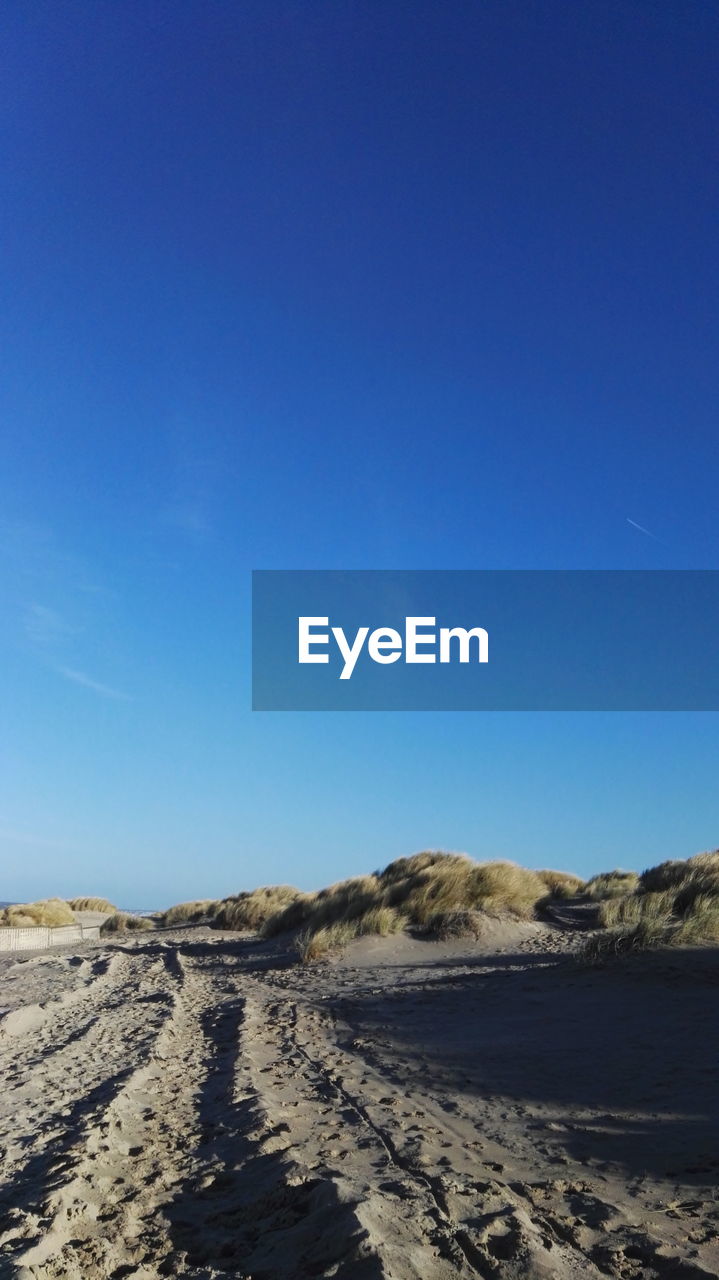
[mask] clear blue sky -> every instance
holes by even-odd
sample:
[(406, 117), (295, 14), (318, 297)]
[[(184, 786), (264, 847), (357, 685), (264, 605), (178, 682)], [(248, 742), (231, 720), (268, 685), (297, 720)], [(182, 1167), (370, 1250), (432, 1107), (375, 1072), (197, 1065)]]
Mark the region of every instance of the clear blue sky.
[(312, 887), (429, 846), (579, 870), (641, 865), (718, 844), (719, 725), (715, 715), (252, 714), (249, 709), (249, 573), (252, 568), (717, 568), (717, 108), (719, 12), (708, 0), (477, 0), (473, 3), (126, 0), (121, 4), (27, 1), (0, 14), (4, 72), (0, 116), (2, 279), (0, 414), (1, 898), (98, 891), (139, 907), (281, 880)]

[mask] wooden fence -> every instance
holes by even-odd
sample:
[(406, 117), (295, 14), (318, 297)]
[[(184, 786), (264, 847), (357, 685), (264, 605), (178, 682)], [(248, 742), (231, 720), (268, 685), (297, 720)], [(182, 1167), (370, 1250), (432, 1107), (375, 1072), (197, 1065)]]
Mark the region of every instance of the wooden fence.
[(35, 926), (31, 927), (0, 927), (0, 952), (12, 952), (24, 950), (43, 950), (50, 947), (67, 945), (91, 939), (97, 939), (100, 935), (100, 925), (77, 925), (58, 927)]

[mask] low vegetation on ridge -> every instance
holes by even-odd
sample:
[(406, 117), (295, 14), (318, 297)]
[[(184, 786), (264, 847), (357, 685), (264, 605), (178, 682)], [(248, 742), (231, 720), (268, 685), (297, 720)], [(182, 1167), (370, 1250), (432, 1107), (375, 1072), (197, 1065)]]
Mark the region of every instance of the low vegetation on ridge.
[(551, 904), (577, 903), (582, 914), (596, 925), (581, 953), (589, 963), (601, 963), (609, 958), (655, 948), (719, 942), (719, 853), (719, 849), (682, 860), (669, 860), (638, 873), (619, 869), (594, 875), (588, 882), (563, 871), (529, 869), (509, 861), (477, 862), (464, 855), (431, 850), (398, 859), (370, 874), (346, 879), (312, 894), (287, 885), (265, 886), (218, 900), (206, 899), (178, 904), (152, 918), (119, 911), (104, 897), (81, 897), (66, 901), (56, 898), (25, 904), (11, 904), (0, 910), (0, 927), (72, 926), (76, 911), (105, 912), (102, 935), (201, 924), (224, 930), (252, 932), (268, 939), (294, 933), (296, 950), (303, 961), (314, 960), (364, 935), (385, 936), (411, 928), (435, 939), (481, 938), (490, 915), (527, 919), (551, 918)]
[(508, 861), (478, 863), (465, 855), (430, 851), (395, 860), (382, 870), (340, 882), (311, 894), (286, 885), (263, 887), (216, 902), (181, 904), (166, 911), (157, 922), (165, 926), (203, 920), (217, 928), (258, 932), (267, 938), (291, 932), (297, 933), (297, 948), (303, 960), (313, 959), (364, 935), (386, 936), (412, 926), (434, 937), (479, 937), (486, 913), (511, 915), (516, 918), (531, 919), (542, 902), (574, 896), (584, 888), (582, 880), (565, 872), (530, 870)]

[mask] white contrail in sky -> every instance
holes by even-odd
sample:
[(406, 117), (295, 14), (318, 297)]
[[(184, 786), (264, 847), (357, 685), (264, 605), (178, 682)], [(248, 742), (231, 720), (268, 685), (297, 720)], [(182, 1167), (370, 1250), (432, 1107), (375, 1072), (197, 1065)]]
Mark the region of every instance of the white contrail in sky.
[(56, 670), (65, 678), (89, 689), (102, 696), (125, 701), (132, 700), (132, 696), (96, 681), (83, 672), (63, 667), (57, 667)]
[(662, 542), (659, 538), (646, 528), (629, 517), (626, 517), (627, 522), (636, 529), (646, 536), (658, 542)]

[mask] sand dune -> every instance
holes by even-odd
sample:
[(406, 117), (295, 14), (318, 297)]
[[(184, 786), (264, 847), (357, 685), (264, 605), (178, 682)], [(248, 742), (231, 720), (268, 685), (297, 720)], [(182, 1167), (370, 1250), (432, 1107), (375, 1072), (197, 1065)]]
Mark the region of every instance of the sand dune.
[(710, 1011), (719, 965), (713, 952), (682, 953), (596, 971), (578, 968), (572, 958), (579, 936), (568, 926), (492, 922), (480, 943), (427, 943), (400, 936), (355, 942), (339, 961), (300, 968), (286, 941), (262, 942), (191, 929), (98, 946), (81, 954), (6, 961), (0, 975), (0, 1058), (6, 1082), (0, 1106), (2, 1161), (0, 1275), (57, 1278), (243, 1277), (264, 1280), (327, 1277), (441, 1280), (448, 1277), (632, 1277), (692, 1280), (719, 1275), (715, 1079), (719, 1032)]

